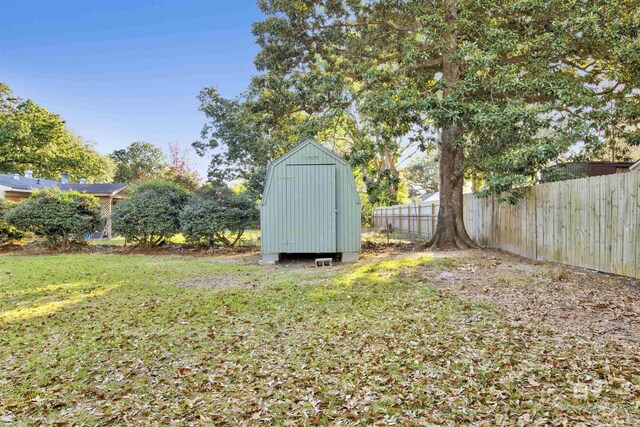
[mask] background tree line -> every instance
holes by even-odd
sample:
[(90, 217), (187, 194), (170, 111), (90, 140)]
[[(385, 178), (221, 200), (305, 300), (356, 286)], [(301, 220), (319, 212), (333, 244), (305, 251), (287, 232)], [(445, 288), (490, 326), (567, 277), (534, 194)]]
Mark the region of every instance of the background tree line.
[(77, 181), (83, 177), (89, 182), (123, 182), (133, 184), (139, 184), (150, 179), (162, 179), (172, 181), (191, 191), (201, 186), (201, 178), (189, 162), (190, 146), (183, 147), (178, 144), (170, 144), (168, 158), (160, 148), (148, 142), (134, 142), (124, 149), (119, 149), (108, 155), (102, 155), (97, 152), (94, 145), (86, 141), (68, 129), (64, 120), (31, 100), (24, 100), (16, 96), (6, 84), (0, 82), (0, 173), (22, 173), (26, 170), (32, 170), (34, 177), (59, 180), (63, 171), (67, 172), (71, 181)]
[(43, 108), (31, 100), (24, 100), (16, 96), (6, 84), (0, 82), (0, 173), (22, 173), (26, 170), (33, 170), (33, 176), (48, 179), (60, 179), (61, 171), (66, 171), (73, 181), (84, 177), (90, 182), (100, 182), (109, 181), (113, 176), (115, 165), (110, 157), (101, 155), (95, 150), (94, 146), (69, 130), (61, 117)]

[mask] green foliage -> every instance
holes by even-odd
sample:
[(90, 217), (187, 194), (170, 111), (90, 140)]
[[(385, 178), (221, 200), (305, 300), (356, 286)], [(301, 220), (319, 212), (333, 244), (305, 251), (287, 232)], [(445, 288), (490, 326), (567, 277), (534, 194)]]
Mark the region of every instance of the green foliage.
[(581, 176), (577, 176), (571, 173), (568, 168), (564, 165), (558, 165), (558, 166), (546, 169), (547, 170), (542, 171), (541, 182), (544, 183), (561, 181), (579, 178), (586, 177), (586, 173)]
[(231, 183), (229, 188), (236, 194), (241, 194), (246, 192), (247, 191), (246, 182), (243, 180), (236, 180), (235, 182)]
[(112, 215), (112, 228), (115, 233), (123, 235), (127, 240), (136, 244), (151, 246), (159, 245), (178, 232), (180, 227), (179, 216), (182, 209), (189, 197), (189, 193), (174, 183), (162, 181), (152, 181), (133, 188), (131, 196), (115, 206)]
[[(599, 139), (635, 141), (640, 107), (639, 38), (640, 18), (629, 11), (638, 8), (634, 0), (576, 2), (556, 1), (525, 1), (451, 0), (439, 2), (381, 0), (376, 2), (324, 1), (267, 0), (259, 3), (267, 17), (253, 28), (262, 49), (255, 60), (263, 80), (278, 81), (279, 87), (299, 88), (300, 110), (326, 111), (336, 107), (355, 110), (379, 127), (386, 138), (409, 138), (428, 148), (439, 142), (439, 149), (452, 154), (440, 163), (446, 175), (457, 178), (468, 171), (484, 176), (484, 193), (501, 193), (535, 182), (536, 173), (576, 144), (596, 144)], [(433, 138), (439, 129), (445, 130), (446, 144)], [(328, 82), (333, 82), (334, 91), (322, 91)], [(461, 192), (462, 180), (458, 178), (455, 191)]]
[(4, 199), (0, 199), (0, 244), (10, 243), (16, 241), (24, 239), (27, 235), (27, 233), (12, 226), (8, 224), (5, 220), (7, 213), (16, 205), (12, 202), (8, 201)]
[(424, 156), (419, 158), (412, 160), (406, 168), (402, 172), (402, 177), (406, 182), (409, 188), (409, 198), (413, 200), (426, 193), (430, 193), (439, 191), (439, 166), (437, 162), (430, 158)]
[(15, 206), (15, 203), (5, 199), (1, 198), (0, 199), (0, 221), (4, 220), (5, 217), (11, 208)]
[(210, 246), (219, 245), (231, 247), (236, 245), (246, 229), (257, 224), (259, 216), (259, 212), (253, 200), (245, 193), (238, 194), (226, 187), (219, 186), (204, 188), (190, 199), (180, 215), (181, 230), (189, 243), (203, 243)]
[(0, 221), (0, 244), (3, 244), (15, 242), (25, 239), (27, 236), (29, 234), (17, 228), (10, 225), (4, 221)]
[(93, 146), (68, 130), (64, 121), (61, 117), (41, 107), (31, 100), (25, 100), (15, 97), (7, 85), (0, 83), (0, 173), (21, 173), (25, 170), (32, 170), (36, 177), (51, 179), (59, 179), (62, 171), (66, 171), (72, 181), (85, 178), (89, 181), (111, 181), (113, 170), (105, 156), (99, 155)]
[(291, 149), (301, 140), (309, 136), (345, 157), (354, 169), (366, 177), (367, 193), (376, 206), (386, 200), (398, 201), (397, 196), (399, 181), (395, 166), (401, 155), (414, 142), (391, 137), (356, 111), (348, 111), (340, 108), (320, 109), (304, 104), (305, 100), (314, 98), (316, 103), (326, 94), (334, 99), (338, 99), (340, 82), (315, 75), (306, 80), (300, 79), (290, 86), (281, 84), (282, 79), (263, 76), (254, 78), (247, 93), (235, 99), (224, 99), (214, 87), (206, 88), (200, 93), (201, 108), (210, 122), (202, 129), (201, 140), (193, 144), (199, 155), (212, 152), (208, 177), (211, 182), (230, 181), (242, 177), (250, 195), (258, 199), (262, 193), (266, 176), (266, 165)]
[(97, 199), (93, 196), (72, 191), (63, 192), (56, 187), (52, 188), (36, 191), (28, 199), (24, 200), (9, 210), (5, 216), (7, 223), (19, 229), (26, 230), (44, 237), (46, 244), (50, 247), (68, 249), (70, 245), (84, 245), (84, 235), (96, 230), (101, 221), (101, 210)]
[(255, 94), (246, 94), (244, 98), (228, 99), (221, 96), (214, 86), (202, 90), (199, 96), (201, 104), (200, 109), (210, 122), (202, 128), (201, 140), (192, 144), (199, 156), (211, 152), (211, 162), (208, 173), (208, 181), (215, 182), (229, 181), (239, 178), (243, 178), (250, 193), (255, 199), (261, 195), (266, 177), (267, 163), (284, 154), (298, 142), (300, 135), (297, 129), (304, 119), (304, 114), (297, 114), (277, 116), (275, 112), (262, 110)]
[(174, 183), (180, 187), (190, 192), (193, 192), (199, 189), (202, 185), (200, 180), (200, 176), (195, 172), (182, 172), (177, 170), (173, 168), (171, 168), (162, 175), (162, 179)]
[[(79, 166), (77, 170), (70, 178), (72, 181), (76, 181), (80, 178), (85, 178), (88, 183), (109, 183), (114, 182), (114, 178), (116, 170), (115, 162), (113, 160), (109, 155), (100, 155), (96, 156), (86, 156), (83, 164)], [(93, 146), (89, 149), (92, 150)]]
[[(394, 205), (400, 203), (397, 193), (397, 189), (400, 184), (400, 176), (387, 169), (380, 170), (372, 168), (366, 168), (369, 169), (364, 171), (363, 178), (369, 200), (373, 207)], [(390, 188), (396, 189), (390, 192)]]
[(161, 149), (150, 143), (138, 141), (131, 144), (126, 148), (114, 151), (110, 156), (115, 164), (115, 170), (114, 181), (118, 182), (133, 183), (137, 183), (160, 178), (167, 170), (169, 165), (167, 164), (165, 155)]

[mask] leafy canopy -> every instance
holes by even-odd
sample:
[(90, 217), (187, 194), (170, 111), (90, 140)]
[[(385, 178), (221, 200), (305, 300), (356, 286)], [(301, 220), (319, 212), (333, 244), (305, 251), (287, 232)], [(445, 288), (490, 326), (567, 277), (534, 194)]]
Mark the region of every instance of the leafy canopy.
[(409, 198), (413, 200), (426, 193), (430, 193), (439, 191), (439, 164), (431, 158), (423, 156), (412, 160), (402, 172), (402, 176), (409, 188)]
[(8, 243), (23, 239), (26, 237), (27, 233), (14, 227), (10, 225), (6, 222), (5, 218), (10, 209), (15, 206), (15, 203), (4, 199), (0, 199), (0, 244)]
[(0, 83), (0, 173), (21, 173), (26, 170), (32, 170), (34, 176), (49, 179), (59, 179), (63, 171), (67, 172), (71, 180), (85, 178), (90, 182), (109, 182), (113, 175), (113, 165), (108, 157), (99, 155), (93, 146), (67, 129), (65, 121), (59, 116), (43, 108), (31, 100), (23, 100), (15, 96), (6, 84)]
[[(443, 173), (454, 176), (462, 170), (472, 170), (484, 176), (484, 192), (500, 193), (535, 182), (536, 172), (577, 144), (595, 144), (603, 132), (625, 123), (624, 130), (616, 130), (631, 145), (638, 141), (639, 36), (640, 20), (636, 0), (598, 0), (586, 2), (558, 0), (512, 0), (497, 2), (486, 0), (401, 1), (383, 0), (374, 2), (266, 0), (259, 3), (267, 18), (253, 26), (261, 49), (255, 61), (265, 80), (278, 81), (279, 87), (306, 88), (301, 94), (303, 108), (313, 110), (333, 108), (355, 109), (379, 126), (385, 136), (414, 139), (426, 148), (438, 142), (434, 136), (443, 128), (452, 136), (453, 149), (463, 148), (465, 157), (463, 164), (443, 162)], [(615, 114), (605, 111), (603, 106), (615, 103)], [(326, 82), (331, 82), (334, 91), (312, 90), (327, 87)]]
[(166, 156), (161, 149), (148, 142), (137, 141), (132, 143), (124, 149), (116, 150), (110, 155), (115, 164), (116, 170), (114, 178), (115, 182), (138, 183), (147, 180), (159, 179), (167, 170), (169, 166), (166, 160)]

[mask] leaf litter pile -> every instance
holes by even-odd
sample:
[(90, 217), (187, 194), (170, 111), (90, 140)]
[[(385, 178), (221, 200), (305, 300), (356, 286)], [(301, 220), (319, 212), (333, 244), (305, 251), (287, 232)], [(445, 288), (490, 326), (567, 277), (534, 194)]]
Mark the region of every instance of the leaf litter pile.
[[(577, 270), (537, 265), (499, 253), (474, 251), (433, 256), (423, 253), (388, 254), (339, 268), (261, 267), (244, 262), (218, 262), (213, 258), (132, 255), (84, 254), (49, 256), (10, 256), (0, 259), (0, 420), (9, 425), (558, 425), (640, 425), (640, 363), (635, 321), (637, 285), (619, 278), (605, 277), (598, 285), (595, 275)], [(183, 286), (179, 283), (215, 283), (215, 276), (224, 278), (222, 287)], [(604, 324), (602, 319), (584, 321), (598, 315), (619, 324)]]

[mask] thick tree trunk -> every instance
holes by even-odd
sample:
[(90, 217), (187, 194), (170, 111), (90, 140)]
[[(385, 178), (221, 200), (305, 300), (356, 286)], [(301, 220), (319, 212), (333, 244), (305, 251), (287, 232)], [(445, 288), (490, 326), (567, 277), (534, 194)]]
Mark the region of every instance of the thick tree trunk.
[(427, 245), (432, 249), (465, 249), (478, 247), (470, 238), (466, 231), (463, 220), (463, 192), (464, 176), (462, 168), (464, 157), (462, 147), (456, 147), (454, 143), (460, 132), (458, 124), (452, 124), (442, 130), (440, 145), (440, 179), (441, 183), (440, 194), (440, 203), (437, 226), (433, 237)]
[[(464, 180), (463, 169), (464, 151), (461, 143), (462, 131), (460, 124), (454, 119), (445, 119), (442, 124), (440, 143), (440, 205), (437, 226), (433, 237), (428, 244), (431, 249), (465, 249), (478, 247), (467, 235), (463, 220), (463, 196), (462, 192)], [(457, 49), (456, 27), (457, 23), (457, 0), (445, 0), (445, 5), (450, 9), (445, 19), (450, 31), (443, 34), (442, 41), (448, 48), (448, 52), (443, 56), (442, 69), (442, 78), (445, 84), (443, 92), (444, 98), (455, 96), (456, 86), (459, 82), (461, 74), (461, 66), (458, 60), (453, 59)]]

